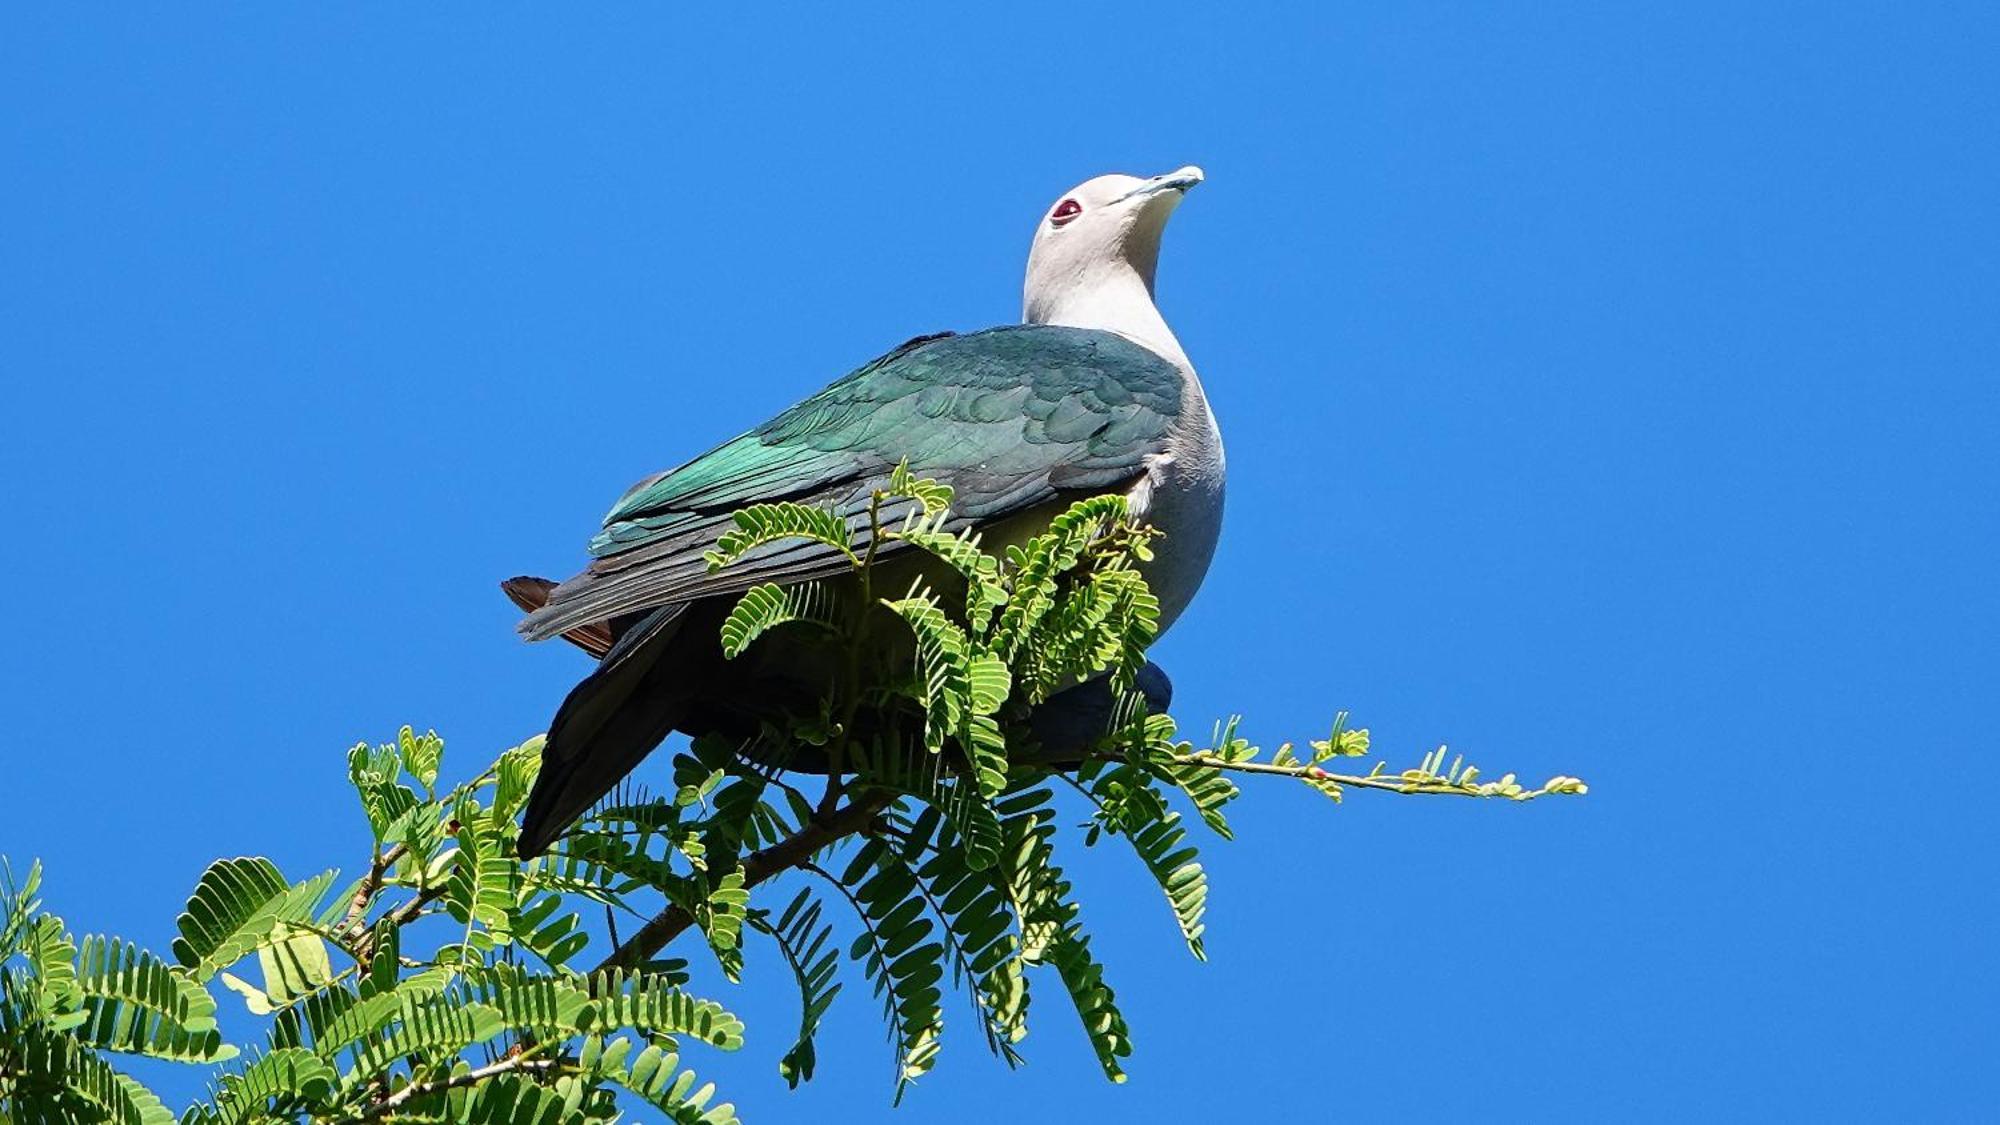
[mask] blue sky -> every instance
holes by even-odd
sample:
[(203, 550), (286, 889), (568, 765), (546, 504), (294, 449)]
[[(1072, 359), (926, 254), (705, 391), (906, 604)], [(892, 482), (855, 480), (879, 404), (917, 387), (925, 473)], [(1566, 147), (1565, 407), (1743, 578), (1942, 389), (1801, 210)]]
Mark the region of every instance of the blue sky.
[[(1167, 234), (1159, 297), (1217, 403), (1232, 472), (1224, 540), (1202, 596), (1160, 648), (1189, 728), (1236, 710), (1265, 743), (1316, 735), (1346, 707), (1400, 763), (1443, 741), (1487, 767), (1588, 778), (1589, 798), (1516, 807), (1252, 788), (1235, 844), (1211, 846), (1210, 965), (1189, 961), (1137, 864), (1114, 851), (1073, 862), (1138, 1045), (1127, 1087), (1103, 1084), (1075, 1025), (1046, 991), (1024, 1071), (1008, 1073), (960, 1033), (897, 1119), (1394, 1119), (1979, 1118), (1994, 1114), (1996, 817), (1984, 781), (2000, 636), (1997, 483), (2000, 19), (1976, 4), (1387, 6), (1293, 11), (1168, 4), (1002, 5), (946, 16), (922, 6), (700, 17), (625, 10), (12, 9), (0, 30), (0, 505), (10, 602), (0, 660), (10, 702), (0, 854), (47, 861), (50, 903), (73, 923), (162, 947), (197, 872), (217, 854), (269, 854), (294, 876), (358, 861), (365, 831), (344, 784), (342, 750), (408, 722), (444, 733), (461, 772), (539, 729), (584, 665), (573, 651), (518, 644), (497, 578), (575, 570), (597, 518), (626, 483), (735, 434), (911, 334), (1013, 320), (1031, 225), (1065, 187), (1103, 171), (1209, 170)], [(751, 1120), (876, 1121), (889, 1096), (889, 1052), (861, 989), (837, 1006), (815, 1083), (791, 1095), (774, 1073), (794, 1004), (776, 961), (722, 997), (751, 1022), (744, 1051), (701, 1060)]]

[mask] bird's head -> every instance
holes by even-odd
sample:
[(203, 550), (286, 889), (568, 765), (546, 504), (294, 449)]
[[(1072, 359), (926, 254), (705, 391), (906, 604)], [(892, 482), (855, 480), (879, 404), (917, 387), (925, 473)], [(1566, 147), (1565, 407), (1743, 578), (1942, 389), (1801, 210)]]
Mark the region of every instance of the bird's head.
[(1118, 174), (1099, 176), (1071, 189), (1050, 206), (1037, 226), (1030, 254), (1024, 291), (1025, 322), (1119, 329), (1118, 319), (1133, 314), (1124, 307), (1141, 299), (1149, 310), (1161, 238), (1167, 221), (1187, 191), (1204, 179), (1201, 169), (1191, 165), (1150, 179)]

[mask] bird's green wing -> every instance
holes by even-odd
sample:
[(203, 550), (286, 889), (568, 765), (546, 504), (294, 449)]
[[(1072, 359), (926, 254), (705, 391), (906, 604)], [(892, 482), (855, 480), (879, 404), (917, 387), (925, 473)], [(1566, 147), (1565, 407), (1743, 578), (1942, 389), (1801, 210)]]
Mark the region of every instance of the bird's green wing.
[(547, 606), (526, 618), (521, 630), (533, 640), (644, 609), (745, 589), (758, 582), (803, 580), (846, 569), (844, 557), (816, 544), (779, 544), (756, 552), (720, 574), (710, 575), (703, 559), (740, 507), (785, 499), (832, 508), (865, 538), (869, 498), (903, 459), (917, 477), (937, 480), (954, 488), (953, 516), (962, 523), (985, 524), (1071, 494), (1120, 488), (1146, 470), (1146, 457), (1160, 453), (1182, 408), (1182, 375), (1168, 360), (1122, 337), (1108, 332), (1049, 326), (1018, 326), (914, 340), (845, 377), (758, 428), (679, 467), (643, 480), (620, 498), (591, 544), (591, 567), (553, 591)]

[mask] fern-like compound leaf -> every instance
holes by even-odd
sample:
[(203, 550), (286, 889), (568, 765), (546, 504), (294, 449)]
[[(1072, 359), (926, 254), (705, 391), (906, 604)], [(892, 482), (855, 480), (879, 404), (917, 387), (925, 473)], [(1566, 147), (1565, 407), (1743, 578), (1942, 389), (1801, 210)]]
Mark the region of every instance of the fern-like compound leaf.
[(621, 1030), (688, 1036), (730, 1051), (742, 1045), (742, 1021), (715, 1002), (690, 995), (679, 988), (677, 980), (655, 973), (608, 970), (594, 975), (590, 980), (589, 993), (595, 998), (590, 1033), (607, 1034)]
[(721, 632), (724, 655), (732, 659), (742, 654), (754, 641), (773, 628), (790, 623), (809, 623), (831, 630), (839, 625), (832, 601), (822, 583), (807, 582), (789, 586), (767, 583), (756, 586), (745, 592), (722, 625)]
[(277, 1120), (291, 1120), (324, 1104), (340, 1080), (336, 1068), (313, 1052), (297, 1048), (279, 1048), (255, 1057), (235, 1071), (222, 1074), (208, 1104), (194, 1106), (181, 1118), (181, 1125), (246, 1125)]
[(882, 493), (884, 498), (905, 498), (917, 501), (926, 518), (937, 519), (945, 515), (954, 496), (954, 488), (936, 480), (916, 478), (910, 471), (906, 458), (892, 470), (888, 486)]
[(1007, 589), (1003, 579), (1000, 560), (980, 549), (978, 536), (970, 532), (955, 534), (943, 532), (924, 523), (891, 533), (893, 537), (910, 543), (934, 556), (956, 571), (965, 584), (965, 615), (968, 628), (974, 636), (984, 636), (995, 614), (1007, 601)]
[(198, 981), (205, 980), (266, 942), (279, 922), (309, 923), (334, 877), (332, 870), (295, 885), (289, 884), (270, 861), (259, 857), (217, 860), (202, 876), (178, 921), (179, 936), (172, 942), (176, 960)]
[(730, 1103), (709, 1104), (714, 1095), (713, 1083), (696, 1087), (697, 1079), (693, 1071), (681, 1069), (678, 1055), (653, 1044), (634, 1053), (632, 1040), (621, 1037), (606, 1040), (595, 1036), (585, 1042), (577, 1064), (583, 1072), (618, 1085), (665, 1114), (675, 1125), (733, 1125), (738, 1119)]
[(504, 831), (482, 817), (475, 803), (468, 799), (459, 803), (454, 812), (458, 849), (446, 885), (445, 904), (451, 916), (462, 924), (482, 926), (497, 944), (505, 944), (511, 940), (511, 921), (519, 896), (519, 865), (512, 854), (511, 823)]
[(762, 913), (750, 915), (750, 924), (772, 938), (795, 977), (801, 1000), (801, 1019), (798, 1037), (780, 1060), (779, 1071), (792, 1089), (812, 1077), (816, 1064), (815, 1035), (821, 1019), (842, 986), (836, 981), (838, 951), (831, 947), (833, 927), (822, 920), (822, 908), (808, 890), (801, 890), (775, 920)]
[(76, 1039), (39, 1026), (9, 1029), (6, 1055), (12, 1072), (3, 1076), (12, 1092), (5, 1110), (24, 1125), (30, 1122), (103, 1122), (112, 1125), (172, 1125), (174, 1118), (157, 1096), (138, 1081), (122, 1073)]
[(912, 871), (899, 855), (880, 840), (871, 840), (860, 849), (840, 879), (863, 914), (864, 932), (849, 950), (881, 998), (897, 1056), (897, 1098), (934, 1064), (942, 1031), (941, 989), (943, 944), (933, 938), (934, 927)]
[(233, 1057), (237, 1050), (222, 1043), (215, 1016), (216, 1005), (208, 990), (150, 953), (121, 939), (91, 935), (82, 940), (76, 975), (86, 1017), (74, 1032), (82, 1043), (95, 1047), (180, 1061), (211, 1062)]
[(704, 555), (711, 572), (719, 571), (759, 547), (789, 539), (804, 539), (837, 550), (858, 566), (860, 561), (852, 546), (847, 521), (827, 509), (793, 502), (754, 505), (738, 510), (732, 517), (736, 526), (719, 537), (716, 548)]

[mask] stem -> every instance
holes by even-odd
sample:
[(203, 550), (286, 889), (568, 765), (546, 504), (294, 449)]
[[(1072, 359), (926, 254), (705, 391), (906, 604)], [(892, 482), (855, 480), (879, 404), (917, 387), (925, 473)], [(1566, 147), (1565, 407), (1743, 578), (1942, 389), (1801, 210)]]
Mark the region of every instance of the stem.
[(869, 542), (859, 565), (860, 598), (854, 626), (849, 635), (843, 674), (845, 699), (840, 722), (841, 733), (827, 749), (826, 787), (816, 810), (816, 818), (824, 819), (832, 815), (841, 794), (846, 744), (858, 712), (860, 701), (860, 667), (869, 625), (875, 606), (872, 583), (872, 571), (882, 534), (880, 510), (884, 494), (879, 490), (872, 492), (868, 511), (870, 530)]
[(372, 1121), (389, 1115), (411, 1100), (429, 1094), (449, 1089), (473, 1085), (499, 1075), (517, 1071), (552, 1069), (562, 1065), (559, 1060), (534, 1058), (535, 1047), (529, 1047), (521, 1053), (464, 1073), (433, 1082), (413, 1083), (391, 1094), (350, 1120), (355, 1121)]
[[(385, 918), (398, 928), (409, 924), (421, 916), (424, 908), (447, 893), (448, 888), (444, 883), (422, 890), (417, 896), (387, 914)], [(364, 963), (372, 957), (373, 947), (373, 934), (371, 929), (360, 934), (355, 941), (353, 951), (358, 961)]]
[(364, 923), (366, 914), (374, 898), (381, 890), (387, 870), (407, 852), (407, 845), (399, 842), (385, 852), (375, 855), (371, 862), (369, 873), (355, 893), (347, 913), (335, 928), (335, 933), (346, 934), (355, 930)]
[[(1048, 776), (1066, 783), (1090, 801), (1100, 813), (1107, 811), (1104, 802), (1094, 793), (1068, 774), (1060, 771), (1051, 771)], [(1123, 762), (1122, 759), (1107, 756), (1104, 760), (1110, 761), (1114, 760)]]
[[(1173, 756), (1173, 764), (1198, 766), (1211, 769), (1271, 775), (1332, 782), (1338, 785), (1379, 790), (1408, 795), (1422, 794), (1451, 795), (1480, 798), (1488, 796), (1468, 787), (1444, 781), (1411, 781), (1396, 775), (1363, 776), (1333, 773), (1316, 765), (1304, 764), (1288, 766), (1248, 761), (1230, 761), (1205, 752)], [(1106, 761), (1124, 761), (1107, 755)]]
[(756, 775), (767, 783), (775, 786), (785, 791), (792, 796), (801, 804), (811, 808), (813, 803), (803, 791), (785, 781), (781, 775), (783, 770), (774, 770), (770, 775), (757, 770)]
[[(791, 836), (745, 858), (741, 866), (746, 890), (788, 870), (805, 866), (820, 849), (865, 829), (874, 818), (897, 799), (897, 793), (877, 792), (856, 798), (827, 816), (816, 816)], [(693, 925), (694, 917), (680, 906), (670, 906), (651, 919), (622, 944), (616, 947), (592, 972), (635, 968)]]

